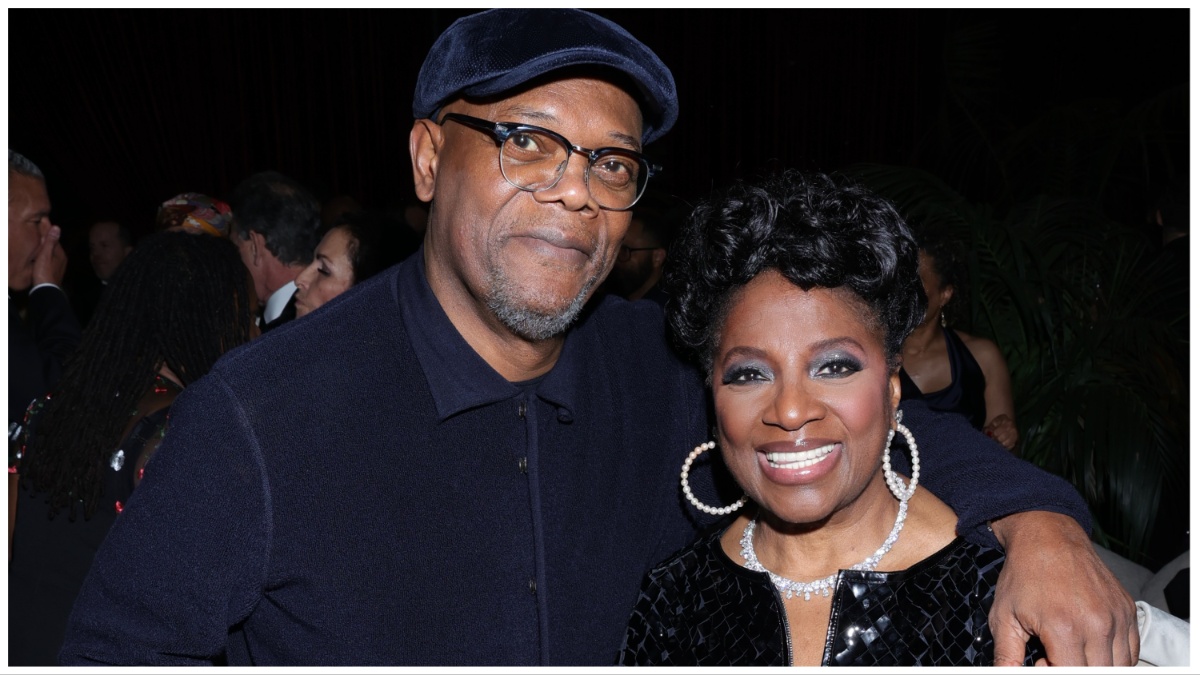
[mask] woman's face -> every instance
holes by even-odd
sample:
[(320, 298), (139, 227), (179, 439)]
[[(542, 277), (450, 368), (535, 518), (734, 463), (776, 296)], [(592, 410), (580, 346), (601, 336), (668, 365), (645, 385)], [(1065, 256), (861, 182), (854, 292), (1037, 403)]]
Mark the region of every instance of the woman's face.
[(887, 489), (878, 477), (884, 445), (899, 399), (899, 378), (888, 365), (880, 330), (872, 324), (866, 303), (842, 289), (801, 290), (775, 271), (762, 272), (734, 296), (722, 329), (713, 364), (713, 393), (718, 425), (718, 436), (724, 459), (738, 482), (761, 507), (788, 523), (815, 523), (854, 503), (873, 480), (886, 496)]
[(313, 261), (296, 279), (296, 317), (304, 316), (350, 288), (354, 282), (352, 265), (349, 256), (349, 247), (352, 239), (345, 228), (339, 227), (331, 230), (324, 236), (316, 249)]

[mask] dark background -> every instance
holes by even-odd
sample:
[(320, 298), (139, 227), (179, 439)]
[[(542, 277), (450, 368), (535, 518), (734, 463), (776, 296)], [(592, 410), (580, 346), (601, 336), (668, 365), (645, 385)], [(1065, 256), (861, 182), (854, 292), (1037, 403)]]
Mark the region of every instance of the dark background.
[[(367, 207), (397, 212), (414, 200), (407, 145), (415, 78), (429, 46), (452, 21), (474, 10), (24, 10), (9, 10), (9, 145), (42, 167), (69, 255), (68, 286), (95, 284), (86, 253), (87, 227), (100, 218), (119, 219), (140, 235), (150, 231), (159, 203), (183, 191), (225, 198), (239, 181), (258, 170), (275, 169), (306, 183), (321, 200), (348, 194)], [(781, 166), (830, 171), (868, 161), (926, 168), (978, 203), (999, 204), (996, 170), (989, 158), (954, 152), (957, 138), (1000, 138), (1033, 127), (1050, 111), (1069, 106), (1094, 113), (1059, 118), (1085, 121), (1080, 133), (1051, 135), (1046, 157), (1086, 151), (1090, 123), (1107, 134), (1107, 116), (1127, 114), (1170, 89), (1188, 99), (1190, 10), (600, 10), (651, 47), (675, 73), (682, 113), (673, 130), (646, 151), (665, 171), (651, 187), (693, 203), (715, 186)], [(1104, 195), (1092, 195), (1117, 222), (1145, 225), (1147, 191), (1178, 175), (1188, 163), (1186, 104), (1168, 108), (1175, 116), (1163, 149), (1135, 140), (1113, 166), (1096, 169), (1109, 177)], [(1038, 183), (1036, 192), (1054, 193), (1061, 176), (1037, 173), (1058, 163), (1034, 156), (1008, 181)], [(1091, 166), (1091, 155), (1073, 160)]]
[[(140, 234), (149, 231), (158, 204), (179, 192), (194, 191), (225, 198), (237, 182), (254, 171), (276, 168), (310, 186), (320, 200), (347, 193), (372, 208), (396, 209), (413, 199), (407, 145), (415, 76), (430, 45), (449, 23), (472, 10), (9, 10), (9, 145), (39, 164), (47, 176), (56, 221), (66, 229), (74, 270), (87, 266), (80, 248), (90, 223), (101, 218), (119, 218)], [(850, 10), (601, 10), (655, 50), (675, 74), (683, 111), (673, 131), (647, 150), (666, 170), (654, 187), (693, 201), (715, 185), (779, 165), (831, 171), (861, 161), (919, 164), (941, 101), (947, 36), (979, 24), (994, 32), (1002, 54), (1000, 71), (987, 74), (1003, 88), (1004, 117), (1020, 125), (1051, 106), (1087, 97), (1119, 98), (1128, 107), (1188, 78), (1188, 10)]]

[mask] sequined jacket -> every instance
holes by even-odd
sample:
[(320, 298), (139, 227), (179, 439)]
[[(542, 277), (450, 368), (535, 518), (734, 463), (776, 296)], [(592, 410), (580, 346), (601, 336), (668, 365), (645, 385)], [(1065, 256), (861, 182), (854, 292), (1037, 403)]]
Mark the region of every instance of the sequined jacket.
[[(1004, 557), (1003, 552), (959, 539), (907, 570), (896, 572), (841, 571), (835, 588), (822, 665), (873, 666), (939, 666), (992, 665), (994, 640), (986, 622)], [(782, 599), (766, 575), (737, 565), (722, 551), (719, 532), (703, 538), (649, 572), (628, 625), (620, 660), (623, 665), (757, 666), (791, 665), (790, 638)], [(1027, 653), (1027, 666), (1043, 654), (1035, 640)]]

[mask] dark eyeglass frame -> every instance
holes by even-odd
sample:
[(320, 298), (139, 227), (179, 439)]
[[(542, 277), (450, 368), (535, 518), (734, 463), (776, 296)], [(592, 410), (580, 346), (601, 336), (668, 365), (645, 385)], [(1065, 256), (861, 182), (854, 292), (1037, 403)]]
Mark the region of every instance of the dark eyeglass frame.
[(454, 121), (464, 125), (490, 134), (501, 152), (504, 144), (512, 135), (523, 132), (534, 132), (548, 135), (556, 140), (567, 149), (567, 161), (563, 162), (554, 181), (540, 188), (532, 188), (519, 185), (513, 182), (503, 171), (503, 162), (501, 157), (501, 172), (507, 182), (517, 188), (527, 192), (538, 192), (553, 189), (566, 173), (566, 167), (572, 153), (577, 153), (587, 158), (587, 170), (585, 174), (585, 181), (591, 195), (590, 175), (592, 167), (596, 161), (606, 155), (617, 154), (634, 159), (639, 162), (645, 172), (645, 179), (635, 197), (627, 207), (615, 208), (598, 204), (602, 209), (614, 211), (626, 211), (634, 207), (643, 195), (651, 177), (661, 172), (662, 167), (651, 162), (641, 153), (620, 147), (606, 147), (590, 149), (576, 145), (560, 133), (539, 126), (508, 122), (495, 122), (459, 113), (446, 113), (438, 125), (444, 125), (446, 121)]

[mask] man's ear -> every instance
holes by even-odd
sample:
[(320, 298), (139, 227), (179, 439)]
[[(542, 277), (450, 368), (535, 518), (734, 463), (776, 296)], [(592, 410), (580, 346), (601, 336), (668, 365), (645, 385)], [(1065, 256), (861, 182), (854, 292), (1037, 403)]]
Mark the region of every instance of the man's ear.
[(432, 201), (438, 164), (438, 157), (443, 141), (442, 127), (429, 119), (419, 119), (414, 121), (410, 136), (409, 146), (412, 163), (415, 195), (421, 200), (427, 202)]
[(263, 258), (267, 252), (264, 235), (254, 230), (250, 230), (249, 235), (249, 240), (251, 245), (252, 261), (256, 266), (261, 264)]
[(652, 250), (652, 263), (655, 268), (659, 268), (664, 265), (667, 253), (665, 248), (660, 247)]

